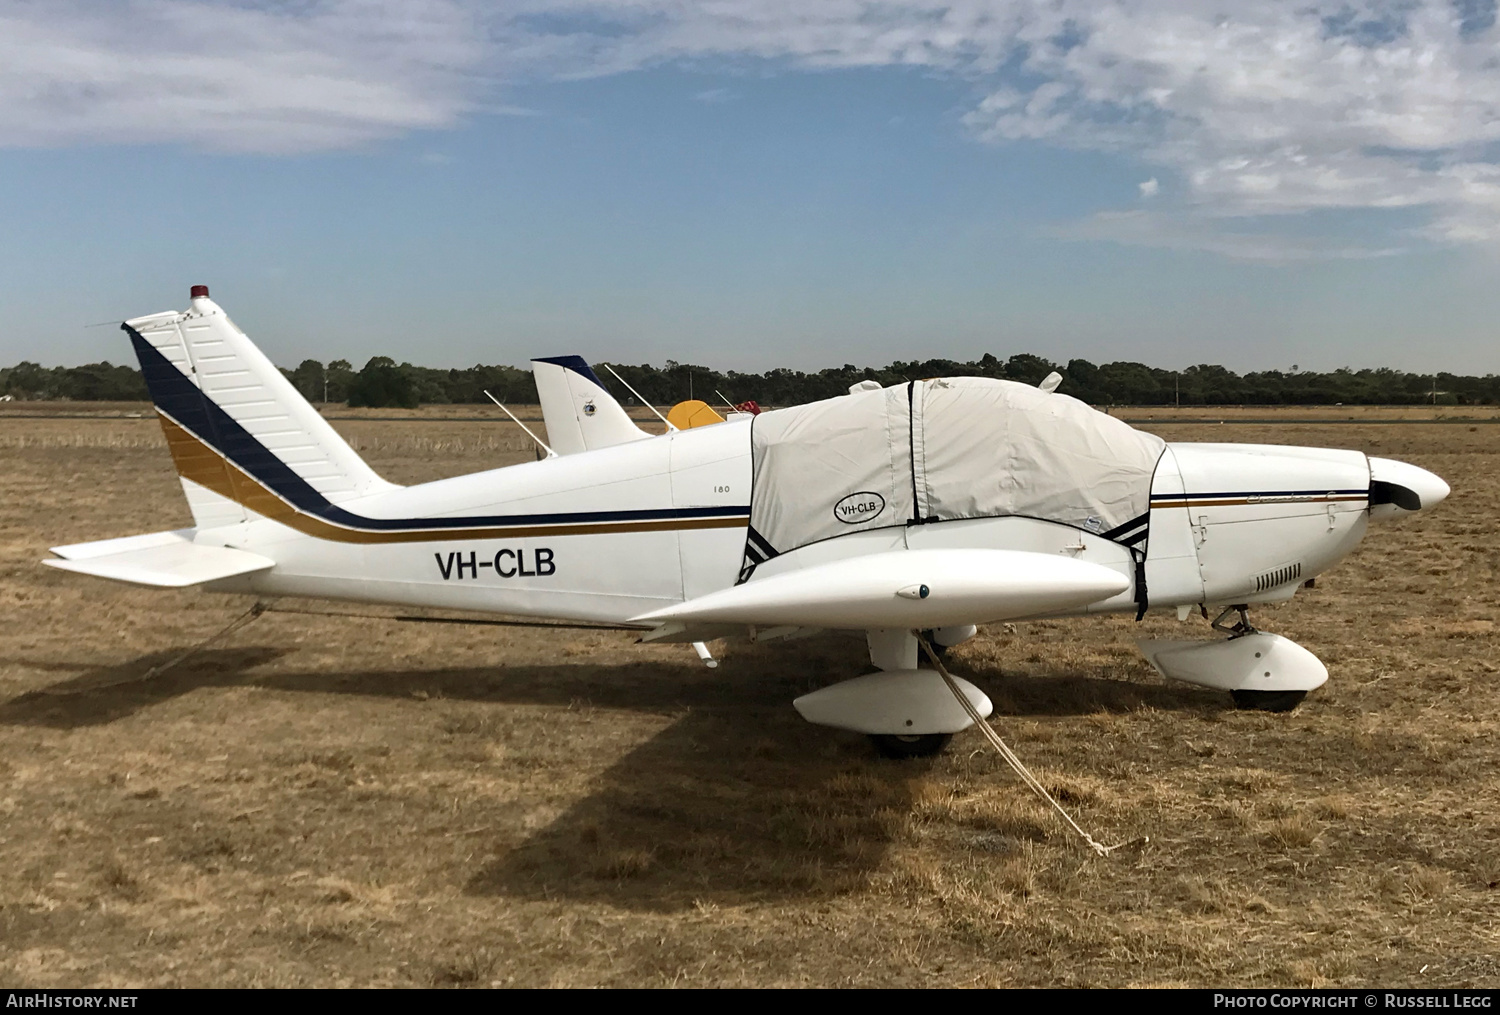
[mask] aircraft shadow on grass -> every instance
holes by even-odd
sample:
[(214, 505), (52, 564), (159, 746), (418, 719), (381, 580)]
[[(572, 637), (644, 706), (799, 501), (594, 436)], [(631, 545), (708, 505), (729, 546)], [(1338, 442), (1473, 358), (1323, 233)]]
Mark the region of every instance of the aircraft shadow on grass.
[[(863, 737), (808, 725), (791, 708), (790, 699), (808, 690), (808, 672), (830, 681), (858, 673), (862, 645), (760, 646), (729, 658), (715, 671), (688, 662), (367, 671), (305, 671), (270, 669), (288, 650), (266, 646), (207, 650), (146, 681), (138, 677), (178, 653), (160, 652), (117, 666), (88, 670), (68, 680), (0, 704), (0, 724), (74, 729), (108, 723), (195, 689), (214, 686), (256, 686), (276, 690), (382, 696), (409, 701), (414, 690), (455, 702), (571, 706), (673, 713), (677, 718), (594, 777), (593, 789), (545, 827), (530, 833), (483, 833), (476, 838), (478, 860), (463, 888), (470, 895), (535, 899), (570, 898), (658, 912), (780, 898), (836, 895), (856, 889), (877, 872), (912, 807), (912, 788), (930, 761), (887, 762), (876, 758)], [(1199, 689), (1123, 682), (1086, 676), (1028, 677), (989, 673), (969, 675), (994, 695), (1004, 714), (1042, 716), (1156, 708), (1201, 711), (1214, 699)], [(476, 805), (478, 821), (492, 805), (497, 830), (514, 825), (500, 802)]]

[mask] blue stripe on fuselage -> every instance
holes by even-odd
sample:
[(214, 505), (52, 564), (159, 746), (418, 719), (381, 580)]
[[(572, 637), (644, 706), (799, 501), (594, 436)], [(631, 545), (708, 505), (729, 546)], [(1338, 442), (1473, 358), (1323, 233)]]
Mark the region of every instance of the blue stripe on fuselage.
[(384, 519), (360, 516), (330, 503), (326, 498), (249, 433), (128, 324), (121, 326), (130, 336), (152, 399), (159, 409), (258, 482), (300, 511), (348, 528), (378, 531), (487, 528), (515, 526), (625, 522), (749, 516), (748, 506), (680, 508), (484, 516)]

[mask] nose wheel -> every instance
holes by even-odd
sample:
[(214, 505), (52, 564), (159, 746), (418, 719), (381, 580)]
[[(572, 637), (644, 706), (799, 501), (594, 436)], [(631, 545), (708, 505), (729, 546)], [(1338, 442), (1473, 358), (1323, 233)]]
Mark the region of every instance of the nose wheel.
[[(1306, 698), (1307, 692), (1303, 690), (1275, 690), (1235, 689), (1230, 692), (1238, 709), (1278, 713), (1291, 712)], [(1260, 632), (1249, 622), (1247, 605), (1236, 605), (1226, 608), (1210, 625), (1216, 630), (1228, 635), (1231, 640)], [(1232, 615), (1238, 615), (1233, 625), (1224, 623)]]
[(1224, 609), (1212, 623), (1215, 632), (1228, 637), (1213, 642), (1140, 639), (1138, 645), (1161, 676), (1230, 693), (1237, 709), (1281, 713), (1295, 709), (1312, 689), (1322, 686), (1328, 679), (1327, 667), (1310, 652), (1286, 637), (1257, 630), (1250, 621), (1246, 604), (1237, 604)]
[(900, 759), (934, 756), (942, 751), (953, 737), (951, 733), (913, 735), (873, 734), (869, 738), (879, 754), (887, 758)]
[(1306, 697), (1307, 691), (1262, 691), (1247, 689), (1238, 689), (1231, 692), (1236, 707), (1242, 710), (1251, 710), (1275, 713), (1283, 713), (1293, 711)]

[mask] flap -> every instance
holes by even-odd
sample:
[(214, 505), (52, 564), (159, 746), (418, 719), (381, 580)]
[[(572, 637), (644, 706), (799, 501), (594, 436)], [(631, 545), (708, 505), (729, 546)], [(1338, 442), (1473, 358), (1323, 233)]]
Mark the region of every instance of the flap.
[[(97, 555), (77, 556), (73, 559), (43, 560), (44, 564), (64, 570), (129, 583), (154, 587), (179, 588), (270, 569), (276, 562), (263, 556), (236, 549), (194, 544), (180, 539), (168, 543)], [(76, 550), (78, 547), (62, 547), (58, 550)]]

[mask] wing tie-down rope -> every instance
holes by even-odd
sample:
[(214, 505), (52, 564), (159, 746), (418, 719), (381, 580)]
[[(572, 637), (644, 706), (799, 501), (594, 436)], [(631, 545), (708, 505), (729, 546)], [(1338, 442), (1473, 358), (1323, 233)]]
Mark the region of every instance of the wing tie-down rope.
[(257, 602), (247, 611), (216, 632), (170, 659), (156, 665), (139, 675), (104, 683), (58, 690), (44, 689), (36, 693), (57, 697), (65, 697), (86, 694), (130, 684), (143, 682), (170, 670), (213, 644), (222, 640), (267, 612), (274, 600)]
[(1148, 841), (1147, 837), (1106, 847), (1084, 831), (1015, 754), (963, 693), (946, 669), (926, 636), (919, 633), (918, 639), (924, 651), (954, 696), (989, 742), (1029, 788), (1053, 808), (1068, 826), (1099, 856), (1106, 856), (1126, 845), (1143, 845)]

